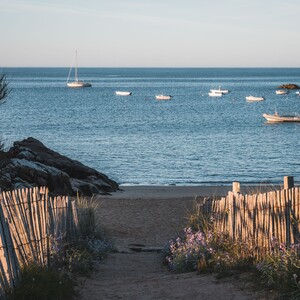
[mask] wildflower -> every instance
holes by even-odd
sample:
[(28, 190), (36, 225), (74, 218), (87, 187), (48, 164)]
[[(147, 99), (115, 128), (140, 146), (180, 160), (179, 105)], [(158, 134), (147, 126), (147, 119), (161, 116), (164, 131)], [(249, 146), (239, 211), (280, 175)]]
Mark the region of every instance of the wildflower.
[(296, 282), (297, 280), (297, 274), (294, 273), (293, 276), (293, 278)]

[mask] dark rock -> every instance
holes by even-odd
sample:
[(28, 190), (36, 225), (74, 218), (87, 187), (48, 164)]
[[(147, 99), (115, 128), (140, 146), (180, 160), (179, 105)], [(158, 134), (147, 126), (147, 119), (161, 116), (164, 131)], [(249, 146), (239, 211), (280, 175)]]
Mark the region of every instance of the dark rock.
[(294, 84), (284, 84), (278, 87), (281, 89), (300, 89), (300, 87), (298, 85)]
[(47, 186), (52, 194), (57, 195), (72, 195), (80, 194), (90, 196), (94, 194), (105, 194), (118, 190), (118, 184), (103, 174), (78, 162), (60, 154), (48, 148), (39, 141), (33, 138), (28, 138), (22, 141), (15, 142), (13, 146), (5, 155), (5, 159), (1, 158), (0, 171), (0, 185), (2, 190), (9, 190), (22, 187), (43, 186)]

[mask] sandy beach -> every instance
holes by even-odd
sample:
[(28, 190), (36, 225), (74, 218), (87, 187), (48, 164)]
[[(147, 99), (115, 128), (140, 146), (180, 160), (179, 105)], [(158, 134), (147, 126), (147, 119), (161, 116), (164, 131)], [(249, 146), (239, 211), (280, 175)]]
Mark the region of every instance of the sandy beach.
[[(195, 186), (189, 187), (167, 186), (123, 186), (122, 190), (107, 196), (97, 196), (96, 200), (99, 204), (97, 210), (97, 222), (114, 244), (116, 252), (110, 253), (105, 260), (101, 262), (91, 278), (85, 279), (84, 285), (80, 287), (83, 299), (89, 300), (98, 299), (198, 299), (272, 299), (271, 295), (261, 291), (255, 292), (255, 288), (252, 283), (242, 277), (237, 279), (230, 278), (218, 280), (212, 275), (197, 275), (193, 272), (191, 273), (177, 274), (170, 272), (162, 260), (162, 255), (156, 251), (162, 248), (170, 238), (178, 236), (186, 224), (186, 218), (189, 212), (193, 210), (196, 203), (205, 197), (219, 197), (224, 196), (231, 190), (231, 186)], [(248, 191), (252, 191), (256, 188), (252, 187)]]
[[(232, 183), (227, 185), (214, 185), (210, 186), (206, 185), (196, 186), (145, 186), (141, 185), (133, 186), (120, 186), (120, 191), (113, 193), (110, 198), (123, 199), (168, 199), (179, 198), (177, 199), (185, 198), (194, 198), (198, 196), (207, 197), (219, 197), (226, 196), (228, 192), (232, 190)], [(262, 185), (249, 185), (245, 186), (241, 185), (241, 193), (246, 194), (252, 193), (258, 191), (268, 191), (281, 188), (279, 185), (260, 184)]]

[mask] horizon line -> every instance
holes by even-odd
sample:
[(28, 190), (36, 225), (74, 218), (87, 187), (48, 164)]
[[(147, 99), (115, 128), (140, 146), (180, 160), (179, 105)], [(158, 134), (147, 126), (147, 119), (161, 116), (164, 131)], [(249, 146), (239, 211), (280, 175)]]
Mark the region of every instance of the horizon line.
[[(95, 67), (87, 66), (81, 66), (77, 69), (83, 68), (87, 68), (96, 69), (100, 68), (107, 69), (116, 69), (114, 68), (123, 69), (223, 69), (237, 69), (242, 68), (269, 69), (279, 69), (283, 68), (290, 69), (295, 69), (300, 68), (300, 66), (293, 66), (295, 67), (289, 66), (201, 66), (203, 67), (198, 66), (194, 67), (188, 66), (119, 66), (121, 67), (113, 66), (93, 66)], [(0, 69), (11, 68), (65, 68), (69, 69), (71, 67), (69, 66), (2, 66)]]

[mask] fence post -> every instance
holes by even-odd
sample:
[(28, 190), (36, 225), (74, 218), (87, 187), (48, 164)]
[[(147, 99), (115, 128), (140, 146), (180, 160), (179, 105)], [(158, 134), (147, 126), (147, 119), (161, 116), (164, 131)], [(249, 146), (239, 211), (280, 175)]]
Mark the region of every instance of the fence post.
[(289, 189), (294, 187), (294, 177), (292, 176), (284, 176), (284, 189)]
[(232, 191), (234, 194), (235, 195), (240, 193), (240, 182), (233, 182), (232, 185)]

